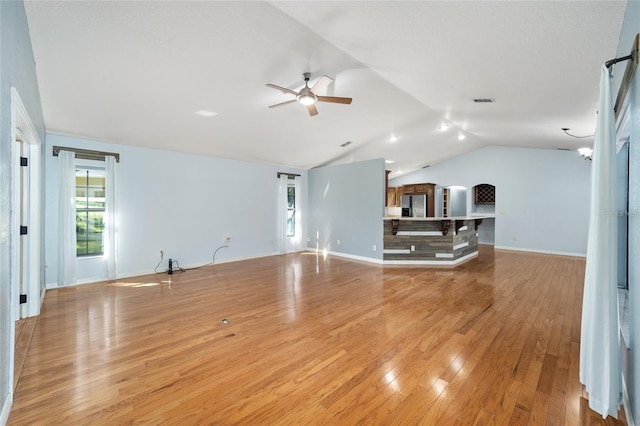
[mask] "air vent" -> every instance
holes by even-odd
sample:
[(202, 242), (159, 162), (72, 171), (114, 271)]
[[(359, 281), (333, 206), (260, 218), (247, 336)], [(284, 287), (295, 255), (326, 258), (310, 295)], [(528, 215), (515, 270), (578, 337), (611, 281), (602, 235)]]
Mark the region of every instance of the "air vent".
[(344, 147), (345, 147), (353, 143), (351, 141), (347, 141), (339, 146)]
[(566, 151), (573, 151), (573, 149), (565, 148), (557, 148), (557, 150)]
[(430, 165), (426, 165), (422, 167), (424, 169), (430, 167)]
[(475, 98), (473, 101), (476, 103), (493, 103), (496, 101), (492, 98)]

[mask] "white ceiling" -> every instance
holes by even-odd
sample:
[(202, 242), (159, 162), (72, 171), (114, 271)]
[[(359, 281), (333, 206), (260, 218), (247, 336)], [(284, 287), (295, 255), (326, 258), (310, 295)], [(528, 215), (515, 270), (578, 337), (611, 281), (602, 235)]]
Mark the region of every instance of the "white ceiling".
[[(398, 175), (486, 145), (500, 145), (573, 149), (592, 143), (592, 138), (574, 140), (559, 129), (566, 127), (579, 136), (594, 133), (600, 67), (604, 61), (614, 58), (627, 1), (409, 1), (318, 1), (295, 2), (145, 1), (29, 1), (25, 3), (35, 58), (47, 131), (118, 143), (303, 168), (382, 157), (396, 162), (386, 165)], [(312, 72), (312, 81), (324, 74), (336, 78), (325, 94), (352, 97), (352, 105), (318, 103), (318, 116), (310, 117), (303, 106), (295, 104), (269, 110), (267, 106), (292, 98), (264, 85), (268, 82), (296, 90), (302, 86), (302, 72)], [(219, 113), (210, 119), (193, 114), (200, 109)], [(495, 98), (495, 103), (474, 104), (473, 98)], [(452, 126), (447, 132), (438, 130), (443, 121)], [(398, 135), (397, 143), (388, 142), (391, 134)], [(467, 137), (458, 141), (459, 132)]]

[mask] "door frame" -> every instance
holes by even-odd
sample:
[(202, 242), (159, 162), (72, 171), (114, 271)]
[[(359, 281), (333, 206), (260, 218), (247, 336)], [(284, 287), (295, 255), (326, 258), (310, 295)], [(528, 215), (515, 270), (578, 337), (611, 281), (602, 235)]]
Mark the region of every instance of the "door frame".
[[(16, 89), (11, 87), (11, 123), (12, 179), (12, 202), (10, 244), (11, 249), (11, 283), (12, 317), (14, 321), (21, 318), (39, 315), (41, 305), (44, 295), (42, 257), (42, 182), (42, 144), (24, 105)], [(26, 286), (27, 302), (25, 309), (19, 308), (19, 287), (21, 246), (18, 241), (21, 222), (19, 205), (21, 192), (20, 185), (21, 166), (19, 164), (19, 145), (17, 141), (17, 126), (21, 130), (24, 146), (29, 151), (29, 195), (28, 232), (27, 236), (28, 254), (25, 261), (28, 265), (26, 276), (27, 281)]]

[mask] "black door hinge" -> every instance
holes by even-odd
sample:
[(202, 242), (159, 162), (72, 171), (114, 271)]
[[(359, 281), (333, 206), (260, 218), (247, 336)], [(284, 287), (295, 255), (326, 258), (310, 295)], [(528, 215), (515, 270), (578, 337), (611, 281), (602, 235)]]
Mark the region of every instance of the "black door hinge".
[(24, 304), (27, 303), (27, 295), (25, 294), (20, 294), (20, 304)]
[(28, 158), (26, 157), (20, 157), (20, 166), (25, 167), (29, 166), (28, 165)]
[(26, 226), (20, 226), (20, 235), (27, 235), (28, 233), (28, 227)]

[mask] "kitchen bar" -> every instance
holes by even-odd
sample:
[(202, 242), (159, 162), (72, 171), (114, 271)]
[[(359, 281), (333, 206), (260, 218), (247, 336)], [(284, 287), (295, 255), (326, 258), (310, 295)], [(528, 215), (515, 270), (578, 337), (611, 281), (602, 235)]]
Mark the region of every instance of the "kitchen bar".
[(482, 217), (384, 217), (383, 222), (383, 263), (391, 265), (429, 265), (454, 266), (473, 258), (478, 255), (478, 236), (477, 229), (482, 222)]

